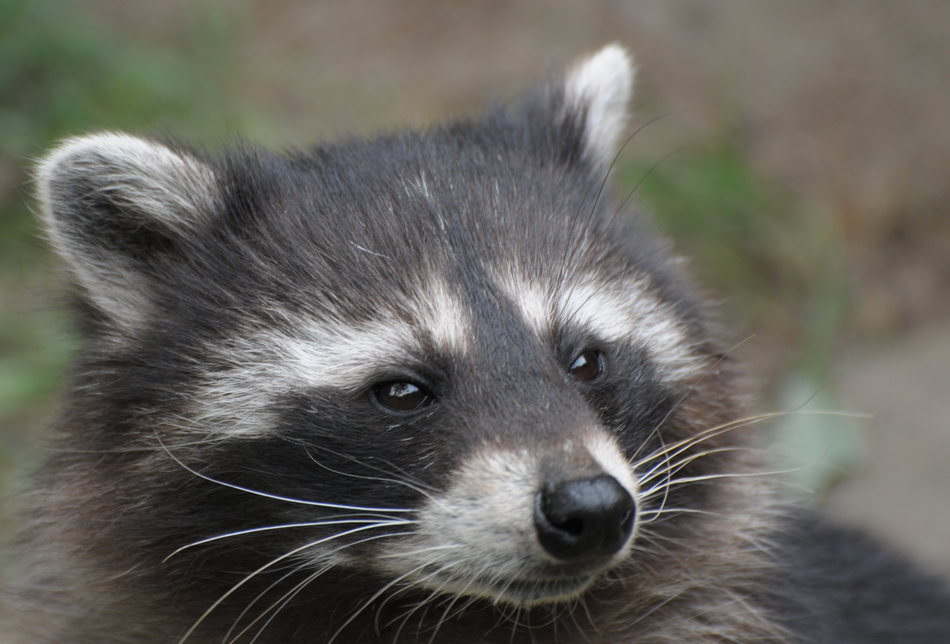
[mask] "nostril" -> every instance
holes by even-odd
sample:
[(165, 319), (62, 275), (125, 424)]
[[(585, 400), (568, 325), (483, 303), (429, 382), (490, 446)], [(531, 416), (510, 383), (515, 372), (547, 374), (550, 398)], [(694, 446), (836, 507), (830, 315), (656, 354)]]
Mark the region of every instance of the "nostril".
[(536, 497), (535, 524), (539, 542), (546, 551), (556, 558), (565, 561), (575, 561), (614, 554), (622, 548), (631, 534), (635, 515), (635, 506), (632, 496), (612, 476), (602, 474), (597, 476), (546, 484)]
[(561, 524), (551, 524), (556, 528), (560, 529), (569, 534), (577, 537), (583, 533), (584, 523), (582, 519), (576, 518), (571, 518)]

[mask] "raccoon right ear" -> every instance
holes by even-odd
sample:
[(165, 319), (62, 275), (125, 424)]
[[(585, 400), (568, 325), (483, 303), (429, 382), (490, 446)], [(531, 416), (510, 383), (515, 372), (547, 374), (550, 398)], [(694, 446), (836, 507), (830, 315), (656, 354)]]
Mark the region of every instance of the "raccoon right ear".
[(619, 150), (626, 132), (636, 70), (632, 58), (627, 50), (618, 44), (609, 44), (594, 54), (576, 61), (568, 70), (563, 80), (563, 98), (567, 115), (582, 119), (583, 129), (583, 152), (588, 161), (600, 168), (607, 168)]
[(38, 198), (43, 221), (54, 249), (66, 260), (83, 292), (94, 306), (121, 325), (146, 317), (150, 306), (148, 282), (162, 257), (184, 240), (205, 226), (220, 207), (221, 195), (213, 169), (192, 155), (148, 140), (120, 133), (100, 133), (66, 140), (40, 161), (35, 172)]

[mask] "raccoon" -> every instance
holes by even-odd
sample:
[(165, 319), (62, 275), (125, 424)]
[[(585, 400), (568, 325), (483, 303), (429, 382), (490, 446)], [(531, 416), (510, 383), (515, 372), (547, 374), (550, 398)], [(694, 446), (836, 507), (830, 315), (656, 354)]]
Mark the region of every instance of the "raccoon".
[(58, 443), (26, 494), (10, 595), (16, 643), (98, 644), (631, 643), (632, 644), (950, 642), (950, 594), (941, 582), (917, 573), (899, 558), (784, 501), (756, 436), (739, 369), (677, 255), (605, 183), (626, 134), (635, 67), (625, 49), (612, 44), (527, 94), (514, 107), (494, 107), (478, 119), (277, 155), (240, 143), (220, 155), (112, 131), (67, 140), (42, 160), (36, 172), (40, 208), (50, 242), (71, 271), (84, 340), (58, 424)]

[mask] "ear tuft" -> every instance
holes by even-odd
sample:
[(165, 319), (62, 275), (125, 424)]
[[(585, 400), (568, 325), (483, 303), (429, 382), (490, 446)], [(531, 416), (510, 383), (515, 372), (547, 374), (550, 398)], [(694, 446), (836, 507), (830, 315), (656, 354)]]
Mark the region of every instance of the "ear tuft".
[(632, 97), (635, 68), (630, 54), (620, 44), (610, 44), (591, 56), (579, 60), (568, 70), (564, 82), (565, 105), (569, 111), (584, 117), (584, 149), (588, 160), (600, 167), (609, 166), (618, 151), (629, 120), (628, 106)]
[(67, 261), (84, 292), (94, 305), (118, 322), (143, 316), (150, 298), (146, 284), (155, 265), (172, 249), (207, 226), (222, 201), (214, 170), (195, 156), (148, 140), (124, 134), (109, 132), (66, 140), (38, 163), (35, 173), (40, 210), (53, 247)]

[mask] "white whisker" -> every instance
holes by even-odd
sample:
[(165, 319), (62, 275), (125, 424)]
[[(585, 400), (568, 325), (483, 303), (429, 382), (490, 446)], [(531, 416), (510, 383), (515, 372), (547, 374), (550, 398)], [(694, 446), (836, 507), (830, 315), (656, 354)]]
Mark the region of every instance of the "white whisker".
[(742, 452), (751, 451), (756, 452), (760, 450), (738, 447), (727, 447), (708, 450), (693, 454), (674, 462), (668, 463), (667, 467), (655, 472), (651, 475), (638, 480), (638, 482), (641, 486), (657, 478), (662, 477), (667, 479), (683, 469), (693, 462), (701, 458), (712, 455), (721, 453)]
[(273, 613), (262, 625), (249, 644), (253, 644), (282, 609), (302, 590), (313, 581), (329, 570), (333, 566), (325, 566), (305, 578), (262, 612), (231, 640), (226, 644), (234, 644), (259, 621), (272, 611)]
[[(444, 589), (456, 579), (450, 578), (444, 581), (436, 588), (431, 590), (426, 599), (418, 603), (406, 612), (393, 618), (386, 625), (390, 625), (401, 619), (401, 623), (394, 641), (398, 641), (398, 635), (413, 614), (423, 607), (427, 607), (437, 599), (442, 597)], [(444, 574), (446, 570), (461, 564), (465, 562), (455, 562), (452, 564), (441, 565), (438, 569), (419, 579), (413, 581), (393, 594), (390, 599), (407, 592), (417, 587), (421, 586), (425, 588), (424, 584), (434, 577)]]
[[(306, 568), (308, 564), (304, 563), (289, 571), (262, 591), (252, 600), (248, 604), (236, 618), (222, 640), (222, 644), (228, 644), (229, 641), (233, 642), (240, 638), (247, 629), (243, 630), (233, 640), (229, 639), (231, 634), (251, 608), (267, 594), (285, 580)], [(329, 569), (330, 566), (326, 566), (320, 570)]]
[(404, 486), (420, 494), (433, 503), (442, 504), (441, 500), (430, 491), (425, 489), (425, 484), (412, 481), (404, 473), (397, 477), (383, 470), (377, 466), (359, 461), (351, 456), (322, 448), (330, 453), (347, 459), (363, 467), (381, 472), (386, 475), (381, 477), (360, 475), (336, 470), (316, 460), (305, 446), (304, 448), (309, 458), (318, 466), (334, 474), (362, 480), (373, 481), (384, 483), (393, 483)]
[(179, 553), (187, 549), (228, 538), (250, 534), (276, 530), (303, 527), (317, 527), (333, 525), (354, 524), (374, 524), (380, 526), (403, 525), (417, 523), (413, 520), (391, 520), (381, 522), (377, 519), (355, 519), (351, 520), (334, 520), (298, 523), (247, 529), (214, 536), (188, 544), (177, 549), (162, 560), (163, 564)]
[[(189, 629), (177, 643), (183, 644), (205, 619), (224, 601), (241, 587), (256, 576), (280, 562), (308, 549), (345, 536), (377, 527), (377, 525), (368, 525), (334, 534), (303, 545), (288, 552), (276, 558), (249, 574), (236, 584), (210, 606)], [(395, 535), (387, 534), (378, 536), (381, 538)]]
[(263, 497), (284, 502), (331, 509), (383, 514), (390, 513), (409, 513), (415, 510), (400, 508), (385, 508), (367, 507), (301, 500), (263, 492), (218, 480), (198, 472), (177, 458), (164, 444), (156, 431), (156, 436), (165, 452), (179, 465), (188, 472), (202, 479), (228, 488)]
[(413, 574), (429, 565), (428, 563), (424, 563), (397, 577), (388, 583), (376, 592), (355, 611), (337, 630), (334, 634), (327, 642), (327, 644), (332, 644), (347, 626), (351, 623), (370, 605), (392, 587)]

